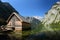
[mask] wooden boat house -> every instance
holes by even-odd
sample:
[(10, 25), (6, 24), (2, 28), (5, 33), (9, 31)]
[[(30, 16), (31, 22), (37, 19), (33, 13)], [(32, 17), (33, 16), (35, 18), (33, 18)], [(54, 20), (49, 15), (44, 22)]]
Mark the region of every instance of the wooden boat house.
[(0, 29), (5, 30), (21, 30), (30, 29), (30, 23), (27, 21), (29, 20), (27, 20), (16, 11), (10, 4), (6, 2), (1, 2), (0, 0)]

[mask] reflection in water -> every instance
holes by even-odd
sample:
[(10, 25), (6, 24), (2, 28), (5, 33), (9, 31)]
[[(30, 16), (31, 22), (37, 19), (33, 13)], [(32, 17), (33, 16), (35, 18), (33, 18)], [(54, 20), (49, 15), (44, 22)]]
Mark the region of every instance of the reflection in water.
[(8, 35), (4, 34), (1, 34), (0, 36), (0, 40), (11, 40), (11, 39)]
[[(56, 40), (60, 40), (60, 31), (55, 32), (57, 31), (53, 32), (47, 32), (43, 33), (45, 32), (37, 34), (33, 35), (35, 34), (31, 35), (25, 37), (24, 36), (22, 40)], [(0, 34), (0, 40), (21, 40), (20, 38), (17, 38), (6, 33), (2, 33), (4, 34)]]
[(24, 40), (60, 40), (60, 31), (56, 32), (50, 32), (42, 33), (35, 35), (31, 35), (28, 37), (26, 37), (28, 38)]

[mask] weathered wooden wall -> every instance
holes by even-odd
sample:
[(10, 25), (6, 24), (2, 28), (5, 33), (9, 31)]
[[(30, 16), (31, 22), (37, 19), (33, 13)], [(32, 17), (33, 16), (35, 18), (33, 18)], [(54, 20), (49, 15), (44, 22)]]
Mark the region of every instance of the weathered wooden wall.
[(31, 30), (31, 26), (30, 23), (22, 22), (22, 30)]
[(22, 30), (22, 24), (20, 20), (14, 15), (11, 19), (7, 25), (7, 29), (9, 26), (10, 28), (14, 27), (16, 31), (17, 30)]

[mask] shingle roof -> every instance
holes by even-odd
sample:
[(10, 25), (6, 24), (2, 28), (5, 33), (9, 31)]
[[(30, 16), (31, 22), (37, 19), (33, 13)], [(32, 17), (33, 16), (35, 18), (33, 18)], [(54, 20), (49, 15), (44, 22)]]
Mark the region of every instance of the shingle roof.
[(23, 21), (24, 22), (30, 23), (26, 18), (20, 15), (19, 16)]

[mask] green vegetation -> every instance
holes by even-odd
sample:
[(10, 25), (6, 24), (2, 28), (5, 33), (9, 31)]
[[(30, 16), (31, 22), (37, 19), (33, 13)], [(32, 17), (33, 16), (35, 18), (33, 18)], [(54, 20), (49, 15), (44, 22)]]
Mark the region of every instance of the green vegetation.
[(54, 23), (50, 24), (51, 28), (54, 30), (60, 30), (60, 22), (56, 22), (58, 23)]
[(34, 27), (36, 28), (31, 30), (31, 34), (36, 34), (41, 32), (43, 27), (45, 26), (40, 22), (36, 27)]
[[(52, 31), (59, 31), (60, 29), (60, 20), (59, 22), (53, 23), (47, 26), (48, 27), (50, 28), (47, 29), (43, 27), (45, 27), (44, 24), (40, 23), (37, 25), (38, 26), (34, 28), (36, 29), (31, 30), (31, 34), (34, 34), (46, 31), (50, 31), (49, 30)], [(50, 30), (50, 29), (51, 29), (52, 30)]]
[(26, 30), (28, 31), (22, 31), (22, 40), (27, 40), (25, 39), (31, 35), (31, 30)]
[(22, 31), (22, 36), (27, 36), (31, 34), (31, 30), (26, 30), (28, 31)]

